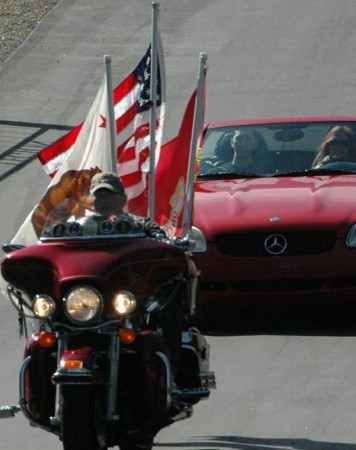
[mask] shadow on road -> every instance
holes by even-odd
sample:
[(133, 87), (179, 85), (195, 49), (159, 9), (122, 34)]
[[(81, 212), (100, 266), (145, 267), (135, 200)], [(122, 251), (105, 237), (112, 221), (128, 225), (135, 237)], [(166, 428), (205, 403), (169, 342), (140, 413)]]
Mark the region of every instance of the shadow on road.
[(155, 447), (185, 448), (206, 449), (222, 449), (245, 450), (356, 450), (356, 444), (348, 444), (329, 442), (312, 441), (305, 439), (278, 439), (258, 438), (234, 436), (212, 436), (210, 437), (200, 438), (194, 442), (172, 443), (167, 442), (158, 444), (155, 444)]
[(248, 304), (241, 302), (228, 303), (222, 302), (219, 306), (198, 308), (197, 324), (203, 333), (209, 335), (258, 335), (262, 334), (285, 335), (336, 336), (356, 336), (356, 299), (341, 300), (335, 301), (288, 301), (288, 303), (282, 303), (272, 300), (268, 301), (264, 300), (257, 304)]
[(14, 173), (17, 172), (32, 162), (37, 159), (38, 152), (59, 138), (58, 132), (63, 135), (65, 131), (72, 130), (71, 126), (42, 123), (12, 121), (0, 120), (0, 140), (1, 144), (0, 153), (0, 181), (5, 180)]

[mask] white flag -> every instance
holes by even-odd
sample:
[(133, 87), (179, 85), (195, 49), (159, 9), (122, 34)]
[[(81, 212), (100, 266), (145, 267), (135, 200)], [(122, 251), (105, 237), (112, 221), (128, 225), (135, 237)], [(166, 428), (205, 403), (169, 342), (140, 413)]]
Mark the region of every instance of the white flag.
[(77, 204), (71, 203), (71, 210), (88, 202), (89, 189), (92, 176), (99, 171), (112, 171), (112, 157), (110, 143), (110, 136), (108, 106), (108, 96), (106, 80), (106, 76), (104, 76), (101, 86), (86, 118), (69, 156), (63, 163), (48, 187), (40, 202), (30, 213), (12, 240), (12, 243), (30, 245), (36, 242), (44, 225), (47, 213), (68, 198), (76, 200)]

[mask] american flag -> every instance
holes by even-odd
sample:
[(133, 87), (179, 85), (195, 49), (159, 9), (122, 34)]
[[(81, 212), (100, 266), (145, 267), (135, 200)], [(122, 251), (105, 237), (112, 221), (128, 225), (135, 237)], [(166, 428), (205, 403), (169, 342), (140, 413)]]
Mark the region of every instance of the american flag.
[[(150, 111), (151, 53), (149, 49), (132, 74), (125, 80), (127, 87), (122, 85), (114, 90), (115, 116), (121, 116), (117, 129), (122, 130), (118, 134), (118, 173), (124, 185), (128, 198), (128, 210), (143, 215), (147, 214), (147, 201), (149, 161), (150, 131)], [(162, 135), (165, 106), (165, 83), (163, 59), (161, 47), (159, 44), (158, 51), (157, 87), (156, 124), (155, 136), (156, 140), (156, 147), (155, 152), (159, 155), (162, 139)], [(129, 96), (124, 96), (125, 91), (129, 91)]]
[[(126, 77), (113, 91), (113, 97), (116, 125), (116, 137), (118, 168), (119, 174), (124, 184), (128, 197), (129, 211), (134, 212), (142, 208), (141, 202), (147, 197), (147, 183), (149, 156), (150, 132), (149, 133), (150, 110), (151, 45), (133, 72)], [(72, 151), (74, 144), (83, 124), (75, 126), (71, 131), (51, 145), (39, 152), (38, 157), (46, 172), (53, 177)], [(161, 145), (165, 106), (165, 73), (163, 55), (160, 39), (158, 39), (157, 54), (158, 58), (157, 71), (157, 81), (156, 130), (155, 134), (156, 140), (156, 152), (159, 153)]]

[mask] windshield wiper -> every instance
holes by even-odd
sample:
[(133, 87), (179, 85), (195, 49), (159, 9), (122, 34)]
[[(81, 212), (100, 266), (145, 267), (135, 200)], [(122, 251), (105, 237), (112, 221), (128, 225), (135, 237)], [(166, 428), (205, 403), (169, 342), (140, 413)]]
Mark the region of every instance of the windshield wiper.
[(310, 169), (306, 169), (302, 170), (294, 171), (279, 173), (271, 175), (271, 177), (285, 177), (302, 176), (325, 175), (351, 174), (352, 174), (356, 175), (356, 172), (351, 170), (339, 169), (331, 169), (325, 168), (319, 167), (321, 168)]
[(257, 178), (267, 176), (265, 175), (259, 175), (254, 173), (246, 172), (232, 172), (228, 171), (224, 172), (220, 171), (216, 173), (199, 174), (197, 178), (201, 180), (204, 179), (227, 179), (246, 178)]

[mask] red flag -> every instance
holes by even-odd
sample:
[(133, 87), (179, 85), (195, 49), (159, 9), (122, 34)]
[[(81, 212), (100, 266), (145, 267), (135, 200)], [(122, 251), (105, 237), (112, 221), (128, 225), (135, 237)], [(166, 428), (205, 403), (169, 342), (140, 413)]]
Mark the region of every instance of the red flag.
[(194, 121), (194, 116), (197, 93), (197, 89), (195, 89), (189, 101), (185, 111), (178, 135), (162, 147), (158, 160), (156, 171), (155, 185), (156, 197), (156, 209), (155, 219), (165, 230), (168, 236), (172, 237), (181, 233), (183, 216), (183, 210), (185, 202), (187, 174), (191, 147), (191, 143)]
[[(135, 209), (135, 199), (140, 197), (144, 191), (147, 183), (149, 149), (150, 89), (151, 45), (145, 55), (132, 73), (125, 78), (113, 91), (113, 99), (115, 114), (117, 155), (119, 164), (118, 171), (127, 192), (129, 203), (129, 211), (136, 212), (130, 206), (131, 200)], [(39, 152), (38, 157), (46, 172), (53, 177), (72, 151), (74, 144), (82, 126), (81, 123), (53, 144)], [(165, 108), (165, 75), (162, 46), (158, 38), (157, 92), (156, 127), (156, 152), (160, 151)]]

